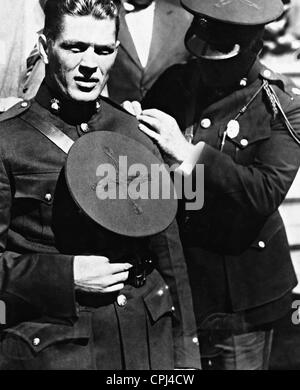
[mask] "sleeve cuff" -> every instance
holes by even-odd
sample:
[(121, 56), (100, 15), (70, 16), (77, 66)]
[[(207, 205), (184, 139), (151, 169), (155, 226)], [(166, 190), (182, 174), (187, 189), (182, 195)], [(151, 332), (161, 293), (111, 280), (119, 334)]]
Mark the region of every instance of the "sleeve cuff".
[(176, 173), (183, 174), (181, 175), (187, 176), (191, 175), (192, 172), (194, 168), (199, 160), (203, 150), (205, 144), (204, 142), (200, 142), (195, 145), (193, 150), (191, 154), (184, 160), (176, 170)]
[[(73, 319), (77, 317), (73, 269), (73, 256), (45, 254), (23, 255), (22, 259), (19, 263), (10, 273), (10, 283), (7, 284), (6, 292), (26, 302), (36, 309), (42, 315), (64, 319)], [(25, 262), (26, 264), (26, 272), (24, 272)]]

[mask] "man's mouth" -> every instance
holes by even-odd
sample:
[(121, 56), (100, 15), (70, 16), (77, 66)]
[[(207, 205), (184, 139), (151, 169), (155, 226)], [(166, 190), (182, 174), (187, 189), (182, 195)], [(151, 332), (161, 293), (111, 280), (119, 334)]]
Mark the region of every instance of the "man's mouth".
[(80, 88), (87, 89), (92, 89), (98, 84), (100, 80), (96, 78), (91, 78), (75, 77), (74, 79), (76, 83)]

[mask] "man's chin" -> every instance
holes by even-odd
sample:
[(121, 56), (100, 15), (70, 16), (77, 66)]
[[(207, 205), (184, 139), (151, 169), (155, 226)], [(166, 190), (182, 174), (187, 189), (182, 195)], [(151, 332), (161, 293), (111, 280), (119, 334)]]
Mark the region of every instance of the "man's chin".
[(75, 91), (70, 94), (70, 99), (79, 103), (86, 103), (94, 101), (98, 98), (101, 92), (101, 91), (97, 89), (98, 90), (86, 91)]

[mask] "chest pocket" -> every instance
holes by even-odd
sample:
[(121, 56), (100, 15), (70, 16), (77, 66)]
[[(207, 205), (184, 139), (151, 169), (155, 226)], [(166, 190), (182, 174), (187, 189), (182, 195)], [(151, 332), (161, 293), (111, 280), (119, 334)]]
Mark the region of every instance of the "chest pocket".
[(30, 173), (15, 175), (15, 190), (12, 211), (12, 226), (15, 231), (27, 239), (38, 242), (45, 243), (50, 243), (52, 234), (51, 229), (52, 207), (55, 190), (59, 172), (48, 172), (44, 173)]
[[(248, 165), (253, 162), (257, 154), (257, 149), (262, 143), (270, 138), (272, 133), (269, 116), (267, 115), (261, 118), (258, 117), (259, 111), (254, 118), (255, 112), (245, 113), (245, 116), (238, 120), (240, 128), (238, 135), (232, 139), (227, 136), (223, 152), (231, 156), (234, 160), (236, 162), (242, 165)], [(227, 123), (223, 123), (219, 130), (219, 137), (221, 141), (224, 132), (227, 126)]]

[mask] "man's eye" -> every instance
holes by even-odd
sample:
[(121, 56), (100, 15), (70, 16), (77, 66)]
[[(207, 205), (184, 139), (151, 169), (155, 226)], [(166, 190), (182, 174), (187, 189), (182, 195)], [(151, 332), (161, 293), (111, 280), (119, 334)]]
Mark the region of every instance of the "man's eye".
[(84, 49), (79, 47), (78, 47), (75, 46), (71, 47), (68, 49), (74, 53), (80, 53), (84, 51)]
[(114, 53), (115, 49), (113, 48), (106, 48), (104, 49), (95, 49), (95, 53), (98, 55), (109, 55), (113, 53)]

